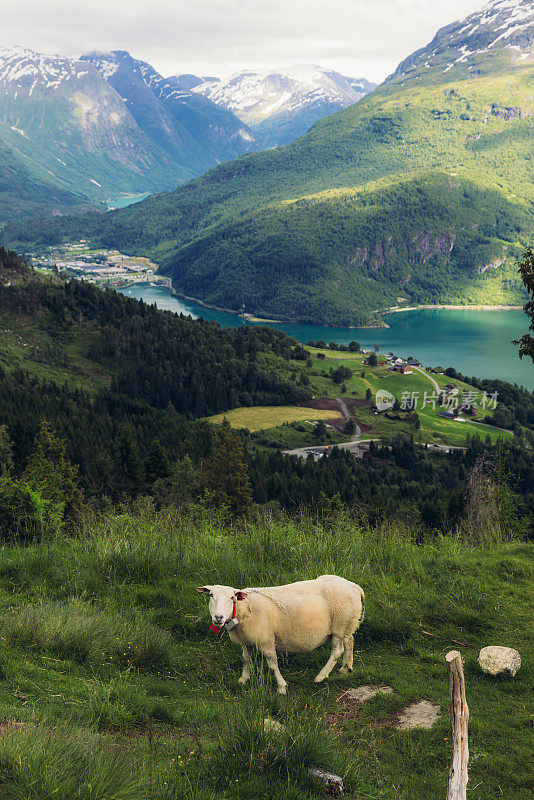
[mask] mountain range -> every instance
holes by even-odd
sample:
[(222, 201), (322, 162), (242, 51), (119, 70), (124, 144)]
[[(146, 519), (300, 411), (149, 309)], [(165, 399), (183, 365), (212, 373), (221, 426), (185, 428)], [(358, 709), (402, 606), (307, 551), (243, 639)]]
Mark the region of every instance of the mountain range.
[(376, 312), (400, 303), (514, 304), (524, 300), (513, 262), (534, 239), (533, 122), (534, 115), (533, 76), (534, 8), (530, 0), (493, 0), (481, 10), (439, 31), (431, 43), (403, 61), (386, 82), (355, 105), (318, 121), (307, 134), (283, 148), (244, 155), (171, 192), (151, 197), (135, 206), (105, 215), (59, 220), (53, 224), (11, 225), (5, 231), (11, 242), (60, 241), (64, 236), (84, 235), (124, 251), (151, 255), (179, 292), (217, 306), (273, 317), (343, 325), (382, 325)]
[[(77, 59), (45, 55), (19, 47), (1, 47), (0, 52), (0, 221), (16, 214), (57, 213), (94, 207), (106, 208), (109, 201), (123, 195), (138, 195), (171, 189), (248, 150), (285, 143), (301, 135), (318, 117), (356, 101), (372, 86), (362, 80), (360, 89), (350, 87), (350, 80), (314, 67), (306, 84), (303, 76), (275, 76), (285, 88), (279, 114), (272, 118), (261, 108), (265, 124), (271, 125), (270, 134), (263, 128), (256, 138), (241, 115), (233, 113), (231, 102), (211, 96), (214, 79), (204, 82), (194, 76), (164, 78), (151, 65), (123, 51), (86, 54)], [(236, 104), (239, 91), (235, 87), (233, 97)]]
[(68, 206), (101, 205), (117, 195), (142, 193), (174, 187), (220, 162), (236, 156), (250, 147), (250, 132), (234, 115), (203, 97), (172, 87), (148, 65), (120, 51), (105, 55), (92, 54), (76, 59), (44, 55), (18, 47), (0, 49), (0, 219), (11, 213), (63, 210)]
[(362, 78), (351, 78), (315, 65), (303, 64), (277, 71), (261, 70), (257, 71), (247, 70), (233, 75), (225, 81), (215, 78), (196, 78), (190, 75), (179, 76), (175, 79), (178, 85), (191, 88), (193, 92), (206, 96), (218, 105), (230, 110), (251, 129), (257, 148), (264, 149), (287, 144), (306, 132), (320, 118), (343, 109), (355, 103), (377, 86)]

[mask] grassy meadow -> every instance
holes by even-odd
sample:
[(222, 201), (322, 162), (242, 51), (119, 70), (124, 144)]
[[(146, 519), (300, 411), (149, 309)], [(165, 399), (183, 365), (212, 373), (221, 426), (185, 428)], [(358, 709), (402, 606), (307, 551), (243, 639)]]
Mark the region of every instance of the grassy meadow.
[(212, 416), (207, 420), (220, 425), (226, 417), (231, 427), (239, 429), (246, 428), (251, 432), (277, 427), (286, 423), (310, 420), (315, 421), (342, 417), (341, 411), (337, 411), (313, 409), (291, 406), (262, 406), (258, 407), (243, 407)]
[[(348, 798), (421, 800), (445, 797), (450, 750), (447, 683), (444, 655), (451, 649), (460, 649), (465, 660), (470, 722), (470, 799), (475, 800), (503, 797), (525, 800), (530, 797), (528, 701), (532, 674), (531, 620), (532, 548), (521, 542), (494, 542), (490, 548), (448, 537), (415, 544), (408, 529), (386, 526), (366, 531), (349, 516), (295, 519), (260, 517), (253, 522), (232, 525), (202, 506), (157, 513), (148, 502), (138, 501), (121, 512), (84, 517), (75, 535), (0, 550), (0, 796), (8, 800), (239, 800), (274, 797), (293, 800), (322, 796), (308, 781), (308, 766), (326, 767), (343, 776)], [(328, 649), (280, 659), (281, 671), (289, 684), (288, 695), (280, 699), (261, 659), (257, 659), (250, 688), (238, 686), (241, 652), (225, 634), (219, 640), (211, 636), (206, 601), (193, 590), (201, 583), (223, 583), (239, 588), (283, 583), (333, 572), (360, 583), (366, 593), (366, 618), (356, 639), (354, 673), (342, 678), (337, 671), (319, 688), (312, 680), (327, 659)], [(524, 663), (516, 678), (488, 678), (475, 665), (479, 648), (490, 643), (517, 647)], [(393, 725), (401, 708), (423, 697), (441, 706), (441, 718), (432, 730), (400, 731)], [(374, 698), (359, 709), (337, 702), (344, 689), (370, 683), (392, 685), (394, 694)], [(267, 715), (286, 725), (281, 732), (266, 733), (262, 727)]]
[[(440, 408), (436, 401), (436, 383), (441, 389), (449, 383), (458, 387), (461, 401), (462, 392), (476, 392), (473, 387), (458, 379), (417, 369), (407, 375), (389, 371), (387, 367), (372, 367), (364, 364), (365, 354), (317, 348), (304, 345), (311, 355), (311, 365), (296, 361), (291, 361), (297, 375), (304, 375), (315, 396), (320, 397), (366, 400), (367, 390), (371, 392), (370, 402), (365, 402), (355, 410), (356, 419), (364, 424), (362, 439), (414, 436), (420, 443), (439, 443), (461, 446), (465, 445), (466, 437), (476, 435), (483, 439), (489, 436), (493, 444), (500, 438), (510, 441), (514, 438), (511, 433), (467, 418), (462, 421), (444, 419), (438, 415)], [(313, 427), (298, 425), (303, 420), (331, 419), (342, 414), (331, 411), (323, 411), (299, 407), (282, 406), (278, 407), (243, 407), (210, 417), (209, 421), (218, 424), (226, 417), (233, 428), (248, 429), (251, 433), (263, 430), (268, 430), (270, 446), (285, 449), (295, 448), (317, 443), (313, 435)], [(401, 403), (405, 392), (417, 398), (417, 410), (421, 427), (415, 432), (409, 423), (407, 411), (396, 415), (374, 414), (372, 408), (378, 390), (390, 391)], [(346, 391), (344, 395), (340, 384), (334, 383), (329, 373), (342, 365), (352, 371), (352, 376), (344, 381)], [(489, 406), (485, 409), (479, 408), (478, 417), (493, 416), (493, 409)], [(330, 442), (350, 439), (332, 432)], [(428, 401), (423, 408), (426, 395)], [(430, 399), (434, 395), (434, 406)], [(386, 358), (379, 354), (381, 361)]]

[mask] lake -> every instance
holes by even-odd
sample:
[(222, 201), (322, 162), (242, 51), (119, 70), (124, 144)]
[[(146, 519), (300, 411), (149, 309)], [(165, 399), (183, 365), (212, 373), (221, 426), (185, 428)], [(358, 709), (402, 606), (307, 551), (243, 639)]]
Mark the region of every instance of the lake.
[[(280, 323), (272, 324), (273, 328), (282, 330), (304, 343), (321, 339), (346, 344), (355, 339), (365, 348), (378, 344), (382, 352), (392, 351), (401, 356), (413, 356), (430, 366), (452, 366), (463, 374), (483, 378), (499, 378), (534, 390), (534, 366), (530, 359), (519, 360), (516, 347), (510, 341), (519, 338), (528, 331), (528, 318), (518, 309), (478, 311), (456, 310), (425, 310), (388, 314), (383, 318), (391, 328), (370, 330), (327, 327), (304, 324)], [(211, 310), (174, 296), (167, 287), (137, 284), (121, 290), (125, 294), (155, 304), (160, 308), (216, 321), (225, 326), (235, 327), (244, 324), (253, 324), (229, 313)]]
[(128, 206), (139, 202), (147, 198), (150, 194), (149, 192), (137, 195), (133, 195), (123, 196), (113, 199), (107, 201), (108, 207), (113, 210), (118, 209), (124, 208)]

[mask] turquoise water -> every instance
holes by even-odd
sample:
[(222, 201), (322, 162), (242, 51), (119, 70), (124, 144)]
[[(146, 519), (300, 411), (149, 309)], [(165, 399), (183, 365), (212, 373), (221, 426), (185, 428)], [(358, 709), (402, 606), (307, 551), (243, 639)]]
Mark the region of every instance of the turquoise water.
[(138, 195), (123, 196), (112, 200), (108, 200), (107, 202), (110, 209), (117, 209), (124, 208), (130, 205), (141, 201), (147, 198), (150, 193), (146, 193)]
[[(420, 310), (386, 315), (384, 319), (391, 328), (374, 330), (339, 328), (287, 323), (273, 324), (273, 328), (282, 330), (302, 342), (321, 339), (345, 344), (355, 339), (364, 347), (371, 347), (376, 343), (384, 353), (392, 351), (399, 355), (417, 357), (425, 366), (453, 366), (461, 373), (478, 377), (499, 378), (534, 390), (534, 366), (530, 359), (519, 360), (516, 347), (510, 343), (528, 331), (528, 320), (521, 310), (480, 311), (450, 310)], [(211, 310), (173, 296), (167, 287), (136, 284), (123, 292), (160, 308), (217, 321), (223, 325), (233, 327), (244, 324), (240, 318), (231, 314)]]

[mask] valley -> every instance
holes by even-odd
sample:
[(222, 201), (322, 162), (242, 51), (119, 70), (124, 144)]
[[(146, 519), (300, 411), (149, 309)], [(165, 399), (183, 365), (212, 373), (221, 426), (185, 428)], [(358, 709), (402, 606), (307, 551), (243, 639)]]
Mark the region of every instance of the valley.
[(392, 0), (268, 0), (264, 3), (119, 3), (97, 0), (68, 14), (59, 0), (4, 14), (0, 68), (0, 800), (439, 800), (531, 800), (532, 570), (534, 523), (534, 7), (532, 0), (457, 0), (453, 5)]
[(10, 243), (27, 251), (37, 239), (51, 245), (78, 237), (89, 238), (97, 245), (145, 256), (159, 264), (161, 272), (171, 278), (176, 291), (216, 307), (240, 311), (243, 306), (256, 317), (344, 327), (382, 324), (377, 312), (395, 305), (397, 296), (405, 297), (406, 305), (523, 305), (526, 297), (514, 266), (534, 236), (532, 152), (534, 110), (531, 91), (534, 18), (530, 3), (513, 0), (523, 18), (518, 28), (500, 2), (440, 31), (436, 39), (358, 103), (316, 122), (308, 133), (285, 147), (245, 155), (219, 166), (182, 187), (112, 213), (6, 225), (5, 236)]

